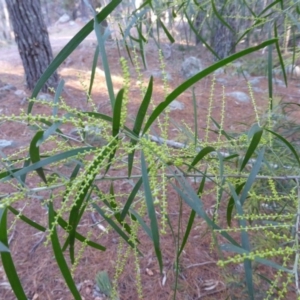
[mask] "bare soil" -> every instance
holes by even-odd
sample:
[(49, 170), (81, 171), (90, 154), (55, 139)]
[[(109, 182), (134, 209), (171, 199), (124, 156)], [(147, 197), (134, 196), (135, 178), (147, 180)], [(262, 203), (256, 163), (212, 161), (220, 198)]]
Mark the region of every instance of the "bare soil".
[[(212, 240), (202, 219), (197, 218), (196, 223), (180, 261), (180, 272), (176, 299), (246, 299), (244, 294), (235, 294), (234, 287), (229, 291), (226, 285), (227, 281), (239, 283), (242, 277), (242, 271), (234, 267), (221, 271), (216, 265), (219, 256), (212, 248)], [(10, 247), (18, 273), (29, 299), (47, 299), (51, 300), (72, 299), (56, 264), (50, 244), (47, 248), (40, 242), (43, 234), (17, 220), (10, 232)], [(143, 256), (139, 258), (144, 298), (149, 300), (162, 299), (173, 299), (175, 280), (174, 264), (175, 248), (172, 236), (168, 234), (161, 239), (164, 265), (164, 276), (160, 275), (153, 247), (145, 232), (139, 235)], [(82, 295), (86, 300), (105, 299), (104, 295), (96, 297), (93, 292), (97, 272), (106, 270), (113, 279), (119, 239), (115, 233), (103, 234), (95, 225), (91, 239), (97, 241), (106, 247), (108, 251), (102, 252), (87, 248), (75, 273), (75, 280), (79, 287)], [(59, 69), (59, 75), (67, 82), (63, 97), (68, 104), (82, 110), (86, 109), (86, 94), (81, 82), (88, 84), (96, 41), (92, 34), (72, 54)], [(17, 97), (12, 90), (0, 98), (0, 113), (5, 115), (16, 114), (22, 109), (26, 110), (27, 104), (26, 97), (30, 97), (30, 92), (25, 87), (24, 72), (16, 45), (14, 44), (0, 48), (0, 79), (2, 83), (11, 84), (19, 90), (25, 91), (25, 96)], [(188, 49), (182, 45), (173, 45), (171, 58), (166, 61), (166, 71), (173, 77), (169, 84), (170, 92), (184, 81), (180, 71), (182, 60), (190, 56), (199, 57), (207, 67), (212, 61), (208, 52), (201, 46)], [(250, 126), (254, 121), (253, 103), (240, 103), (234, 98), (226, 97), (225, 116), (225, 129), (229, 130), (240, 131), (246, 128), (241, 122)], [(204, 138), (204, 129), (206, 126), (213, 75), (195, 84), (195, 93), (197, 98), (198, 114), (199, 138)], [(119, 291), (120, 299), (137, 299), (134, 258), (130, 257), (126, 263), (124, 271), (119, 280)], [(68, 24), (58, 25), (49, 29), (54, 54), (57, 54), (83, 25), (77, 22), (72, 26)], [(31, 140), (33, 132), (18, 124), (5, 122), (1, 124), (0, 139), (14, 140), (19, 145), (24, 145)], [(110, 113), (110, 105), (101, 64), (99, 61), (93, 92), (93, 98), (101, 113)], [(184, 104), (184, 109), (171, 111), (170, 117), (179, 123), (183, 121), (194, 129), (192, 91), (187, 91), (177, 99)], [(110, 40), (107, 44), (107, 53), (115, 90), (119, 90), (123, 84), (117, 45)], [(247, 81), (241, 76), (227, 72), (228, 73), (215, 76), (226, 80), (224, 86), (226, 93), (236, 91), (248, 93)], [(291, 80), (288, 88), (274, 85), (276, 99), (299, 103), (299, 80)], [(48, 217), (38, 200), (32, 201), (25, 206), (24, 215), (46, 226)], [(130, 65), (132, 87), (129, 106), (129, 117), (135, 116), (141, 101), (135, 70)], [(268, 108), (267, 78), (261, 78), (254, 95), (260, 114)], [(147, 56), (148, 70), (144, 70), (143, 74), (146, 81), (150, 78), (151, 72), (159, 70), (158, 52), (151, 41), (147, 47)], [(216, 80), (213, 99), (212, 116), (220, 122), (223, 92), (223, 85)], [(174, 191), (170, 191), (168, 197), (171, 222), (175, 227), (178, 221), (180, 200)], [(16, 299), (10, 289), (3, 269), (0, 264), (0, 299)], [(157, 104), (164, 99), (163, 81), (159, 78), (154, 78), (154, 98)], [(93, 218), (85, 218), (80, 228), (82, 234), (95, 224)], [(119, 181), (114, 183), (124, 194), (132, 188), (126, 181)], [(206, 195), (203, 200), (207, 209), (211, 209), (215, 201), (215, 195)], [(184, 204), (183, 209), (183, 222), (187, 222), (190, 211)], [(43, 107), (34, 106), (35, 112), (46, 112)], [(15, 207), (20, 209), (25, 203), (18, 202)], [(6, 149), (6, 153), (12, 153), (15, 149)], [(3, 185), (2, 194), (8, 192)], [(170, 133), (170, 137), (176, 137), (175, 133)], [(127, 57), (125, 49), (121, 54)], [(10, 221), (14, 220), (10, 215)]]

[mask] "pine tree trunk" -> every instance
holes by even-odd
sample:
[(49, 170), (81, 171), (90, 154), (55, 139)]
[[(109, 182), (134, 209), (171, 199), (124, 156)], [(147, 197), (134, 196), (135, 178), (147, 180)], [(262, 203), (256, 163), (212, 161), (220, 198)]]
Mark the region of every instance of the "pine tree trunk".
[[(6, 0), (7, 6), (15, 34), (15, 38), (22, 61), (25, 72), (27, 88), (32, 90), (37, 82), (52, 60), (53, 56), (48, 34), (46, 26), (43, 20), (41, 9), (40, 0)], [(48, 88), (57, 86), (58, 76), (56, 71), (50, 78), (42, 89), (44, 92), (48, 91)]]
[(221, 60), (224, 58), (235, 52), (235, 46), (236, 38), (235, 31), (236, 27), (235, 20), (232, 18), (225, 17), (228, 16), (235, 16), (236, 13), (234, 5), (229, 5), (228, 7), (222, 8), (222, 14), (225, 20), (233, 30), (233, 31), (226, 27), (215, 15), (214, 19), (214, 23), (213, 27), (214, 31), (212, 37), (212, 43), (214, 50)]

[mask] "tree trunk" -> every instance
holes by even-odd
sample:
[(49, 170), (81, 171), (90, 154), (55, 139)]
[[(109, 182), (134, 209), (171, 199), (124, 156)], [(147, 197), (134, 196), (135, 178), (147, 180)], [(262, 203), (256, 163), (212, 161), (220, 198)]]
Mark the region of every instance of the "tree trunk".
[[(212, 39), (212, 43), (214, 50), (221, 60), (222, 59), (235, 52), (235, 45), (236, 37), (235, 33), (227, 27), (216, 17), (218, 16), (214, 16), (213, 34)], [(230, 5), (227, 7), (222, 7), (221, 14), (226, 16), (235, 15), (236, 13), (234, 5)], [(231, 28), (235, 31), (236, 27), (235, 20), (227, 17), (224, 17), (225, 21), (229, 24)]]
[[(25, 71), (27, 87), (32, 90), (37, 82), (52, 60), (53, 56), (48, 34), (46, 26), (43, 20), (41, 9), (40, 0), (6, 0), (7, 6), (12, 23), (16, 41), (23, 65)], [(42, 89), (45, 93), (51, 87), (56, 87), (58, 80), (58, 76), (56, 71), (50, 78)]]

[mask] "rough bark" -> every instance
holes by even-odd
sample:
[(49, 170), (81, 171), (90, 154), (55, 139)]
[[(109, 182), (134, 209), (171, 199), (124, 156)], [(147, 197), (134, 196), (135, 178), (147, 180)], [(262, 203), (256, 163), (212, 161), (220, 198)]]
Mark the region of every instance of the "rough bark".
[[(236, 34), (222, 23), (215, 15), (214, 20), (214, 30), (212, 38), (212, 44), (215, 52), (216, 52), (220, 59), (224, 58), (235, 52)], [(230, 5), (230, 6), (222, 8), (222, 15), (225, 20), (230, 27), (235, 31), (236, 29), (235, 19), (226, 17), (227, 16), (234, 16), (236, 13), (234, 5)]]
[[(52, 60), (53, 56), (47, 29), (42, 16), (40, 0), (6, 0), (7, 6), (15, 34), (15, 38), (22, 61), (25, 72), (27, 86), (31, 91)], [(42, 89), (44, 92), (48, 91), (48, 88), (57, 86), (58, 76), (56, 72), (55, 72), (46, 83)]]

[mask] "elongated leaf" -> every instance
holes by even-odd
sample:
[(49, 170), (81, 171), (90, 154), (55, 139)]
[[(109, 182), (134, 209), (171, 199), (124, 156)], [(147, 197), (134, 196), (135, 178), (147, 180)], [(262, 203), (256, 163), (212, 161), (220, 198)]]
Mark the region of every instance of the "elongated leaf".
[[(277, 40), (277, 42), (275, 44), (279, 60), (281, 68), (282, 74), (283, 74), (284, 80), (286, 86), (288, 85), (287, 80), (286, 72), (283, 59), (282, 56), (279, 43), (279, 40)], [(278, 38), (277, 28), (276, 21), (274, 24), (274, 34), (275, 38)], [(291, 64), (294, 65), (294, 64), (295, 63)]]
[(75, 300), (80, 300), (82, 299), (74, 282), (67, 263), (62, 252), (57, 233), (56, 226), (52, 226), (53, 223), (54, 225), (55, 220), (55, 216), (52, 202), (51, 201), (48, 205), (49, 211), (49, 227), (51, 230), (51, 241), (54, 254), (56, 260), (59, 268), (64, 278), (67, 285), (73, 296)]
[[(71, 230), (69, 230), (69, 235), (68, 239), (69, 245), (69, 250), (71, 263), (74, 264), (75, 260), (75, 248), (76, 230), (78, 225), (85, 210), (87, 204), (83, 204), (85, 198), (89, 199), (89, 197), (85, 195), (87, 194), (89, 190), (89, 196), (92, 192), (92, 182), (88, 182), (84, 181), (79, 189), (80, 193), (80, 196), (73, 207), (72, 207), (69, 218), (69, 228), (71, 228)], [(82, 187), (85, 183), (86, 185), (84, 188)]]
[(91, 96), (92, 90), (93, 85), (96, 71), (97, 64), (98, 60), (99, 52), (99, 46), (98, 44), (95, 50), (92, 66), (91, 73), (90, 83), (88, 92), (88, 96)]
[(152, 0), (145, 0), (147, 1), (143, 1), (143, 3), (137, 8), (132, 12), (132, 14), (136, 14), (138, 12), (143, 8), (148, 5), (151, 5)]
[(159, 22), (163, 29), (171, 44), (172, 44), (176, 41), (175, 40), (164, 24), (161, 20), (160, 18), (159, 21)]
[(9, 248), (5, 246), (6, 245), (1, 242), (0, 243), (0, 252), (10, 252)]
[[(37, 169), (58, 161), (72, 157), (82, 153), (90, 151), (95, 149), (95, 147), (82, 147), (84, 148), (79, 148), (70, 150), (53, 156), (42, 160), (27, 167), (21, 168), (23, 169), (18, 169), (12, 170), (14, 174), (14, 176), (20, 176), (28, 173)], [(5, 181), (9, 179), (10, 179), (10, 175), (2, 178), (2, 180)], [(0, 179), (1, 179), (1, 175), (4, 175), (4, 173), (0, 173)]]
[(218, 129), (221, 130), (221, 134), (225, 136), (229, 141), (233, 139), (233, 137), (232, 137), (222, 129), (221, 128), (221, 127), (217, 121), (212, 117), (210, 117), (213, 122)]
[(8, 206), (8, 209), (15, 215), (20, 219), (29, 225), (38, 230), (44, 232), (46, 231), (46, 228), (30, 219), (25, 216), (26, 215), (20, 214), (20, 212), (19, 211), (15, 209), (11, 206)]
[(58, 121), (56, 122), (55, 122), (48, 128), (43, 132), (43, 136), (37, 141), (37, 146), (39, 146), (50, 136), (56, 132), (63, 133), (57, 130), (62, 124), (62, 122)]
[(240, 168), (240, 172), (242, 171), (247, 164), (252, 155), (255, 151), (257, 147), (258, 146), (261, 139), (262, 133), (263, 135), (263, 130), (259, 129), (261, 130), (258, 131), (254, 134), (250, 144), (248, 148), (243, 161)]
[(125, 40), (130, 34), (130, 31), (132, 27), (136, 24), (139, 19), (142, 20), (143, 16), (149, 11), (149, 8), (144, 8), (144, 9), (135, 14), (132, 15), (132, 18), (128, 24), (125, 30), (124, 31), (123, 39)]
[(111, 108), (114, 108), (115, 102), (115, 98), (112, 80), (110, 70), (106, 53), (105, 44), (105, 40), (103, 34), (101, 34), (101, 30), (104, 30), (101, 24), (102, 23), (98, 24), (98, 20), (96, 15), (94, 18), (94, 28), (96, 35), (99, 48), (100, 52), (100, 55), (105, 75), (106, 84), (111, 104)]
[[(128, 44), (125, 38), (124, 37), (123, 29), (122, 28), (120, 24), (118, 24), (121, 35), (123, 39), (124, 44), (129, 58), (130, 58), (131, 64), (134, 65), (131, 55)], [(117, 40), (117, 44), (119, 52), (119, 56), (121, 56), (121, 51), (120, 53), (119, 44)]]
[(214, 147), (208, 146), (204, 148), (200, 150), (200, 151), (196, 156), (192, 162), (188, 170), (189, 172), (190, 170), (193, 166), (194, 166), (208, 154), (215, 151)]
[[(88, 116), (100, 119), (111, 123), (113, 122), (113, 118), (109, 116), (99, 113), (95, 112), (81, 112), (80, 114), (84, 115), (88, 115)], [(124, 129), (129, 135), (134, 136), (135, 136), (133, 132), (127, 127), (125, 126), (123, 127)]]
[(177, 98), (181, 94), (197, 82), (221, 67), (222, 67), (235, 60), (246, 55), (254, 52), (276, 42), (278, 39), (271, 39), (256, 46), (248, 48), (230, 56), (225, 58), (209, 67), (202, 71), (198, 73), (183, 83), (174, 90), (166, 97), (165, 101), (161, 102), (155, 109), (150, 116), (144, 128), (143, 135), (150, 127), (157, 118), (171, 102)]
[[(94, 20), (91, 20), (75, 35), (59, 53), (45, 71), (37, 83), (32, 93), (31, 98), (36, 98), (39, 92), (46, 82), (63, 62), (77, 47), (92, 31), (94, 27)], [(113, 0), (99, 12), (96, 17), (97, 22), (100, 23), (123, 1), (121, 0)], [(28, 106), (27, 113), (31, 113), (34, 102), (30, 102)]]
[[(231, 196), (228, 202), (226, 215), (227, 217), (227, 223), (229, 227), (231, 227), (232, 213), (234, 206), (234, 200), (233, 196)], [(246, 182), (237, 185), (235, 191), (238, 196), (240, 192), (241, 192)]]
[(218, 12), (214, 2), (214, 0), (211, 1), (212, 5), (213, 11), (222, 24), (227, 27), (230, 31), (235, 32), (233, 28), (227, 23), (219, 12)]
[[(38, 162), (40, 161), (40, 157), (39, 146), (37, 146), (38, 141), (43, 137), (43, 131), (38, 131), (33, 138), (30, 144), (29, 150), (30, 158), (33, 164)], [(37, 168), (36, 171), (40, 178), (47, 184), (47, 181), (44, 173), (43, 168), (39, 167), (41, 168)]]
[[(102, 197), (101, 198), (100, 200), (112, 211), (114, 212), (114, 216), (119, 223), (126, 231), (130, 236), (132, 233), (132, 229), (130, 225), (124, 221), (125, 220), (121, 218), (121, 214), (115, 199), (113, 184), (111, 183), (110, 193), (110, 197), (108, 201), (106, 198), (108, 197), (95, 185), (94, 184), (94, 188), (97, 189), (97, 194)], [(135, 239), (137, 243), (140, 243), (138, 239), (137, 238)], [(132, 216), (133, 215), (129, 216), (132, 217)]]
[[(186, 229), (179, 251), (177, 255), (179, 257), (184, 249), (185, 246), (192, 228), (196, 214), (196, 213), (192, 208), (192, 210), (189, 217), (188, 223)], [(197, 194), (202, 194), (204, 188), (206, 177), (206, 171), (208, 170), (205, 170), (205, 172), (202, 178)]]
[(160, 239), (157, 220), (156, 215), (153, 198), (152, 195), (149, 182), (147, 170), (146, 163), (143, 152), (141, 154), (141, 163), (142, 173), (143, 183), (145, 195), (146, 204), (147, 206), (148, 216), (150, 220), (150, 224), (153, 240), (156, 256), (158, 260), (160, 271), (162, 274), (163, 267), (162, 256), (160, 248)]
[(274, 6), (279, 3), (281, 3), (282, 0), (277, 0), (273, 2), (272, 2), (264, 9), (263, 10), (258, 16), (258, 18), (262, 17), (264, 13), (268, 11), (268, 10)]
[(240, 198), (241, 205), (243, 206), (249, 192), (254, 182), (255, 181), (261, 166), (263, 160), (265, 148), (263, 148), (259, 153), (257, 158), (252, 168), (248, 178), (246, 182)]
[[(69, 247), (71, 261), (72, 263), (75, 261), (74, 252), (75, 237), (76, 229), (79, 223), (81, 215), (80, 210), (82, 207), (83, 203), (86, 198), (89, 191), (91, 192), (95, 177), (97, 176), (97, 172), (95, 172), (106, 158), (110, 154), (115, 151), (110, 148), (114, 146), (115, 140), (113, 140), (105, 146), (99, 154), (95, 157), (93, 161), (89, 167), (86, 171), (86, 176), (80, 183), (78, 188), (78, 192), (79, 196), (76, 197), (76, 201), (73, 206), (70, 213), (69, 220), (69, 226), (71, 229), (69, 233), (69, 241), (70, 249)], [(117, 101), (116, 104), (117, 106)]]
[[(241, 202), (234, 189), (230, 183), (229, 182), (229, 187), (232, 195), (235, 202), (236, 209), (240, 218), (239, 221), (241, 232), (242, 247), (249, 252), (251, 251), (250, 247), (250, 243), (248, 233), (246, 230), (242, 230), (247, 226), (246, 222), (244, 218), (244, 214)], [(252, 264), (250, 259), (245, 259), (244, 262), (244, 266), (246, 278), (246, 282), (250, 299), (254, 300), (254, 292), (253, 279), (252, 268)]]
[(195, 87), (194, 86), (192, 90), (193, 98), (193, 104), (194, 120), (194, 126), (195, 130), (194, 128), (195, 133), (194, 140), (195, 147), (197, 146), (198, 136), (198, 118), (197, 107), (195, 91)]
[[(143, 122), (149, 106), (149, 104), (151, 100), (153, 88), (153, 76), (151, 76), (146, 93), (140, 106), (138, 111), (133, 129), (133, 133), (135, 134), (137, 138), (139, 137)], [(135, 151), (134, 149), (132, 152), (128, 154), (128, 177), (132, 176), (131, 175), (132, 170)], [(133, 148), (137, 143), (137, 140), (133, 139), (131, 139), (131, 144)]]
[(64, 86), (64, 82), (65, 83), (63, 79), (59, 82), (57, 89), (56, 87), (56, 90), (55, 95), (53, 100), (54, 104), (52, 112), (53, 117), (54, 116), (56, 116), (58, 111), (58, 107), (59, 99), (63, 90)]
[(122, 109), (122, 104), (124, 92), (124, 89), (121, 89), (118, 93), (117, 95), (115, 104), (113, 108), (113, 117), (112, 130), (112, 134), (114, 137), (118, 135), (120, 130), (121, 113)]
[(267, 129), (264, 129), (269, 132), (275, 136), (285, 144), (290, 150), (293, 154), (297, 161), (300, 167), (300, 161), (299, 156), (297, 152), (294, 147), (293, 147), (291, 143), (290, 143), (282, 136), (271, 130)]
[(197, 213), (197, 215), (204, 219), (207, 224), (213, 229), (218, 230), (220, 230), (220, 234), (231, 243), (237, 246), (239, 246), (239, 244), (225, 231), (221, 231), (221, 229), (214, 221), (209, 218), (205, 211), (205, 209), (202, 202), (200, 197), (198, 196), (190, 185), (184, 177), (174, 173), (175, 180), (180, 184), (180, 188), (175, 185), (175, 184), (171, 182), (171, 184), (173, 187), (184, 201)]
[(120, 217), (122, 221), (124, 220), (130, 208), (132, 203), (135, 198), (135, 197), (141, 186), (143, 181), (142, 182), (142, 178), (140, 178), (134, 187), (129, 196), (125, 204)]
[[(16, 271), (15, 266), (13, 260), (9, 251), (1, 251), (0, 253), (3, 267), (7, 278), (13, 291), (15, 295), (18, 300), (27, 300), (27, 298), (22, 286), (20, 280)], [(8, 248), (7, 225), (7, 209), (5, 208), (0, 208), (0, 242), (2, 246), (3, 250), (9, 250)]]
[(139, 36), (138, 42), (139, 44), (139, 51), (141, 55), (145, 71), (147, 69), (146, 52), (145, 53), (144, 42), (145, 38), (144, 40), (142, 33), (142, 27), (143, 21), (136, 25)]
[(188, 15), (185, 10), (185, 12), (184, 13), (187, 20), (189, 24), (189, 26), (192, 30), (196, 36), (205, 46), (217, 59), (221, 59), (220, 58), (217, 54), (213, 49), (207, 42), (200, 34), (195, 28)]
[(135, 210), (131, 209), (130, 210), (130, 211), (135, 217), (141, 226), (152, 241), (153, 241), (153, 238), (151, 230), (147, 224), (145, 223), (143, 219)]
[(115, 232), (119, 234), (121, 238), (122, 238), (133, 248), (135, 248), (135, 246), (133, 242), (130, 239), (124, 232), (112, 219), (107, 217), (105, 213), (97, 204), (93, 203), (92, 205), (95, 209), (107, 222), (113, 229)]
[[(105, 251), (106, 249), (105, 247), (99, 244), (89, 240), (76, 231), (75, 236), (76, 239), (80, 241), (85, 243), (91, 247), (96, 249), (98, 250)], [(68, 231), (70, 229), (68, 224), (65, 220), (60, 217), (58, 219), (58, 224), (66, 231)], [(56, 218), (57, 214), (54, 210), (54, 214)], [(68, 242), (65, 247), (65, 248), (67, 247), (69, 242)], [(64, 251), (63, 249), (62, 251)], [(63, 248), (64, 250), (64, 247)]]
[[(24, 168), (30, 165), (31, 161), (29, 156), (28, 158), (26, 158), (24, 162), (23, 167)], [(28, 174), (23, 174), (25, 175), (20, 176), (20, 180), (23, 184), (23, 186), (24, 186), (26, 179), (26, 175)], [(1, 175), (0, 178), (1, 180)]]
[(271, 44), (269, 45), (268, 46), (268, 66), (267, 70), (268, 74), (268, 91), (270, 104), (269, 107), (271, 113), (273, 109), (273, 56), (272, 58), (273, 52), (273, 45)]

